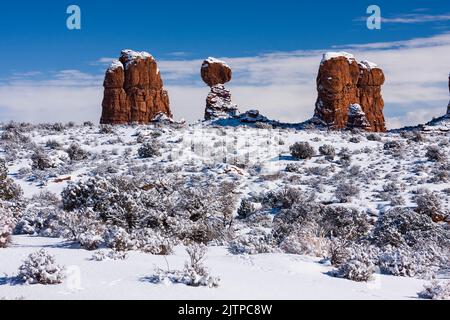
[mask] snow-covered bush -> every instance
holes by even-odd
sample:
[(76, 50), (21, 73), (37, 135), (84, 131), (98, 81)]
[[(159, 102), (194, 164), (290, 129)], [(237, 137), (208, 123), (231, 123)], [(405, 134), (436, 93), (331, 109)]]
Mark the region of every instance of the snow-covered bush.
[(259, 229), (254, 229), (248, 233), (240, 236), (236, 239), (230, 242), (228, 247), (229, 251), (233, 254), (247, 254), (252, 255), (264, 253), (270, 253), (275, 251), (275, 243), (273, 238), (271, 234), (263, 230)]
[(339, 162), (343, 167), (347, 167), (351, 165), (352, 157), (352, 153), (348, 148), (344, 147), (342, 148), (341, 148), (338, 154), (339, 158)]
[(375, 133), (371, 133), (366, 136), (366, 137), (368, 141), (373, 141), (380, 142), (382, 140), (380, 135)]
[(143, 252), (148, 253), (155, 255), (169, 255), (173, 253), (173, 248), (175, 244), (176, 244), (174, 240), (163, 236), (159, 233), (151, 229), (150, 228), (136, 230), (132, 235), (132, 239), (135, 249)]
[(285, 170), (287, 171), (285, 172), (298, 173), (300, 172), (300, 166), (298, 164), (294, 163), (290, 163), (288, 164), (287, 165)]
[(56, 264), (55, 259), (52, 255), (50, 255), (46, 250), (42, 249), (40, 251), (30, 254), (20, 267), (19, 270), (18, 278), (28, 284), (41, 284), (45, 285), (54, 284), (59, 284), (64, 280), (65, 276), (65, 268), (60, 266)]
[(157, 157), (161, 155), (161, 144), (156, 141), (157, 140), (152, 140), (151, 142), (147, 142), (142, 145), (138, 150), (138, 154), (140, 158), (148, 158)]
[(128, 258), (128, 254), (123, 251), (110, 250), (106, 251), (97, 251), (92, 255), (91, 260), (95, 261), (116, 260), (125, 260)]
[(54, 150), (60, 149), (61, 148), (61, 144), (55, 140), (54, 139), (50, 139), (49, 141), (48, 139), (45, 145), (48, 148)]
[(318, 224), (312, 221), (308, 221), (299, 225), (287, 236), (281, 240), (279, 246), (282, 251), (289, 254), (307, 255), (319, 257), (326, 257), (329, 249), (329, 240), (324, 235), (322, 230)]
[(56, 195), (47, 191), (44, 191), (38, 194), (33, 195), (28, 204), (19, 218), (14, 231), (18, 234), (23, 234), (56, 237), (62, 236), (59, 223), (61, 218), (64, 216), (60, 208), (60, 201)]
[(379, 258), (379, 265), (382, 273), (398, 276), (430, 278), (440, 269), (440, 263), (434, 253), (426, 250), (412, 249), (406, 247), (398, 248), (387, 247), (381, 254)]
[(372, 228), (368, 215), (355, 208), (335, 205), (325, 206), (322, 210), (320, 224), (325, 235), (330, 238), (335, 237), (355, 241), (368, 235), (371, 228)]
[(414, 199), (417, 204), (416, 212), (426, 215), (433, 218), (439, 216), (444, 216), (442, 208), (442, 204), (438, 194), (432, 192), (425, 190), (416, 195)]
[(424, 291), (423, 291), (419, 293), (419, 297), (424, 299), (439, 300), (450, 300), (450, 281), (444, 281), (446, 280), (440, 281), (435, 280), (430, 283), (424, 286)]
[(210, 275), (208, 269), (203, 264), (204, 257), (208, 248), (204, 245), (194, 245), (187, 247), (186, 250), (189, 256), (189, 260), (185, 264), (183, 271), (173, 270), (175, 271), (169, 270), (155, 269), (155, 274), (151, 276), (150, 281), (153, 283), (165, 283), (169, 282), (174, 283), (181, 283), (190, 286), (197, 287), (202, 286), (211, 288), (218, 287), (221, 279)]
[(298, 142), (296, 143), (290, 147), (290, 151), (293, 158), (303, 160), (310, 159), (315, 156), (316, 153), (313, 147), (307, 142)]
[(237, 211), (239, 218), (243, 219), (247, 218), (251, 215), (255, 213), (256, 209), (254, 204), (249, 200), (247, 199), (243, 199)]
[(427, 148), (426, 157), (427, 157), (429, 161), (436, 162), (443, 162), (446, 160), (446, 156), (444, 152), (442, 151), (440, 147), (433, 145), (435, 146), (428, 146)]
[(335, 195), (337, 199), (340, 203), (344, 203), (351, 202), (351, 201), (354, 197), (358, 197), (360, 193), (360, 189), (358, 187), (354, 182), (348, 181), (344, 181), (337, 186), (335, 193)]
[(9, 201), (15, 201), (19, 200), (22, 196), (23, 192), (20, 186), (15, 183), (12, 179), (8, 178), (8, 170), (6, 166), (5, 161), (0, 157), (0, 200)]
[(132, 239), (130, 235), (125, 229), (118, 227), (110, 227), (107, 232), (105, 236), (106, 245), (116, 251), (126, 251), (131, 250), (134, 248), (134, 244)]
[(426, 244), (435, 244), (444, 247), (450, 246), (450, 230), (447, 229), (433, 222), (431, 218), (425, 215), (418, 213), (407, 208), (396, 207), (389, 210), (379, 217), (373, 231), (372, 238), (374, 243), (381, 247), (388, 246), (399, 247), (403, 246), (416, 247), (422, 247)]
[(336, 155), (336, 151), (334, 147), (330, 145), (323, 145), (319, 147), (319, 153), (323, 156), (325, 156), (327, 160), (332, 160), (334, 159)]
[(66, 151), (71, 161), (80, 161), (86, 159), (88, 156), (88, 152), (83, 149), (79, 144), (75, 143), (72, 143)]
[(4, 248), (8, 247), (11, 242), (11, 235), (12, 235), (15, 222), (15, 220), (11, 211), (4, 205), (0, 201), (0, 248)]
[(366, 282), (372, 279), (372, 277), (375, 271), (374, 267), (371, 263), (367, 263), (367, 261), (363, 261), (356, 259), (351, 259), (340, 266), (336, 273), (336, 276), (358, 282)]
[(402, 148), (402, 146), (398, 141), (392, 140), (393, 141), (389, 141), (384, 144), (384, 150), (398, 150)]
[(31, 158), (32, 162), (32, 169), (35, 170), (45, 170), (53, 167), (53, 165), (52, 161), (48, 155), (43, 150), (39, 149), (36, 149)]

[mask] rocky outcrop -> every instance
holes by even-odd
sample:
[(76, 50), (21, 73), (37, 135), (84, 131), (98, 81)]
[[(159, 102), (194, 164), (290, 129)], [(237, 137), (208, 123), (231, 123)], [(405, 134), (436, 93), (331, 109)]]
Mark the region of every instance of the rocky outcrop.
[(201, 69), (201, 75), (204, 82), (212, 88), (206, 99), (205, 120), (214, 120), (228, 118), (236, 116), (238, 113), (237, 105), (232, 102), (230, 90), (225, 88), (224, 84), (230, 81), (232, 77), (232, 72), (230, 67), (224, 62), (213, 58), (209, 58), (203, 62)]
[(383, 114), (384, 102), (381, 95), (381, 87), (385, 82), (383, 71), (376, 65), (367, 61), (359, 62), (355, 59), (353, 55), (343, 52), (339, 52), (335, 53), (331, 52), (324, 55), (319, 71), (317, 79), (318, 98), (316, 104), (314, 122), (322, 124), (333, 129), (341, 129), (346, 128), (349, 117), (349, 107), (355, 104), (360, 105), (365, 116), (370, 125), (370, 131), (381, 132), (386, 131), (384, 115)]
[(358, 104), (352, 104), (349, 108), (348, 118), (346, 126), (348, 130), (349, 129), (370, 130), (371, 126), (367, 118), (365, 113), (363, 112), (362, 107)]
[(120, 59), (113, 62), (106, 72), (104, 83), (104, 97), (102, 105), (102, 111), (101, 124), (122, 124), (135, 123), (146, 124), (151, 122), (158, 114), (162, 113), (172, 118), (169, 103), (168, 92), (164, 88), (160, 73), (155, 59), (149, 54), (145, 52), (137, 52), (130, 50), (123, 50)]

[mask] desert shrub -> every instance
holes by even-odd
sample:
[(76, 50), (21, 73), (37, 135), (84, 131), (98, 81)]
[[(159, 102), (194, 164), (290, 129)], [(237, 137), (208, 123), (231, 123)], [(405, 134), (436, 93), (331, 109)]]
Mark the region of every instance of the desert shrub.
[(361, 138), (358, 136), (354, 136), (350, 138), (349, 141), (349, 142), (354, 143), (359, 143), (361, 142)]
[(290, 254), (306, 255), (320, 257), (327, 257), (329, 246), (329, 239), (326, 238), (319, 224), (314, 221), (307, 221), (297, 225), (287, 236), (283, 238), (279, 244), (280, 249), (284, 252)]
[(114, 134), (115, 132), (114, 126), (106, 124), (102, 124), (101, 126), (100, 124), (100, 129), (99, 129), (101, 134)]
[(435, 280), (430, 283), (424, 286), (424, 291), (423, 291), (419, 293), (419, 297), (424, 299), (439, 300), (450, 300), (450, 281), (444, 281), (446, 280), (440, 281)]
[(8, 247), (11, 242), (11, 238), (13, 231), (15, 220), (11, 211), (4, 205), (0, 202), (0, 248), (4, 248)]
[(40, 250), (40, 251), (30, 254), (20, 267), (19, 270), (18, 278), (28, 284), (41, 284), (45, 285), (58, 284), (64, 280), (65, 276), (65, 271), (64, 267), (57, 265), (53, 256), (43, 249)]
[(366, 137), (368, 141), (372, 141), (381, 142), (381, 140), (382, 140), (380, 135), (375, 133), (371, 133), (366, 136)]
[(291, 208), (296, 202), (305, 198), (305, 197), (302, 191), (296, 188), (290, 187), (285, 187), (275, 191), (270, 191), (263, 195), (262, 203), (267, 207), (273, 208), (286, 209)]
[(433, 253), (426, 250), (412, 249), (405, 247), (399, 248), (387, 247), (381, 254), (379, 258), (379, 266), (382, 273), (398, 276), (430, 278), (439, 270), (440, 266), (439, 267), (440, 262)]
[(264, 253), (269, 253), (274, 252), (274, 240), (271, 234), (259, 229), (253, 229), (247, 234), (241, 235), (236, 239), (230, 242), (228, 247), (229, 251), (233, 254), (248, 254), (252, 255)]
[(346, 181), (339, 184), (336, 189), (335, 194), (336, 197), (339, 202), (344, 203), (351, 202), (352, 198), (357, 197), (359, 196), (360, 192), (360, 190), (354, 182), (353, 182)]
[(60, 205), (60, 201), (55, 194), (47, 191), (42, 192), (32, 196), (28, 204), (19, 218), (14, 231), (18, 234), (25, 234), (38, 236), (55, 237), (61, 236), (59, 226), (59, 218), (61, 217), (62, 213), (59, 207)]
[(124, 229), (119, 227), (109, 227), (105, 235), (105, 240), (108, 247), (116, 251), (126, 251), (134, 249), (134, 243), (132, 239), (130, 234)]
[(285, 171), (288, 172), (295, 173), (299, 173), (300, 171), (300, 166), (297, 164), (293, 163), (289, 163), (286, 167)]
[(315, 156), (316, 153), (313, 147), (307, 142), (298, 142), (293, 145), (290, 148), (291, 155), (296, 159), (303, 160), (310, 159)]
[(416, 203), (418, 207), (414, 210), (420, 214), (423, 214), (433, 218), (440, 216), (444, 216), (442, 208), (442, 204), (440, 199), (437, 193), (434, 193), (427, 190), (418, 194), (413, 198)]
[(248, 218), (251, 215), (255, 213), (256, 209), (254, 205), (251, 201), (247, 199), (244, 199), (242, 200), (237, 212), (238, 213), (238, 217), (242, 219)]
[(71, 161), (80, 161), (86, 159), (88, 156), (88, 152), (81, 148), (82, 147), (75, 143), (72, 143), (66, 151)]
[(449, 231), (434, 223), (430, 217), (418, 213), (407, 208), (396, 207), (389, 210), (380, 216), (373, 231), (373, 242), (381, 247), (386, 246), (400, 247), (405, 245), (410, 247), (419, 246), (428, 243), (440, 244), (443, 246), (450, 245), (450, 235)]
[(53, 139), (49, 139), (51, 140), (47, 140), (45, 146), (50, 149), (55, 150), (57, 150), (61, 148), (61, 144), (55, 140)]
[(48, 155), (42, 150), (41, 149), (37, 149), (33, 154), (31, 158), (32, 162), (32, 169), (35, 170), (45, 170), (53, 167), (52, 161)]
[(186, 248), (189, 257), (189, 261), (186, 261), (184, 269), (181, 271), (163, 270), (159, 268), (155, 270), (155, 274), (151, 276), (150, 281), (153, 283), (165, 283), (169, 282), (174, 283), (180, 283), (195, 287), (203, 286), (213, 288), (219, 286), (220, 278), (216, 277), (210, 275), (208, 269), (202, 264), (206, 253), (207, 247), (204, 245), (194, 245)]
[(427, 157), (429, 161), (436, 162), (443, 162), (446, 160), (446, 156), (444, 152), (437, 146), (428, 146), (427, 148), (426, 157)]
[(358, 282), (366, 282), (372, 279), (372, 277), (375, 271), (374, 266), (370, 264), (363, 260), (363, 261), (357, 259), (353, 259), (348, 261), (341, 265), (337, 271), (337, 276), (343, 278)]
[(355, 208), (351, 208), (343, 206), (332, 206), (325, 206), (322, 211), (321, 225), (325, 235), (331, 238), (336, 237), (349, 240), (356, 240), (368, 235), (372, 227), (368, 215)]
[(112, 250), (102, 251), (97, 251), (92, 255), (91, 260), (93, 261), (97, 261), (114, 260), (112, 261), (121, 260), (125, 260), (128, 258), (128, 254), (126, 252), (113, 250), (111, 249)]
[(335, 158), (336, 152), (335, 148), (333, 146), (329, 145), (321, 145), (323, 146), (319, 147), (319, 153), (323, 156), (325, 156), (327, 160), (332, 160)]
[(344, 147), (342, 147), (338, 154), (339, 158), (339, 162), (343, 167), (347, 167), (351, 165), (351, 160), (352, 162), (351, 156), (352, 158), (352, 153), (348, 148)]
[(173, 248), (175, 244), (174, 240), (164, 236), (157, 232), (151, 229), (147, 228), (137, 230), (131, 235), (135, 250), (139, 250), (143, 252), (148, 253), (155, 255), (169, 255), (173, 253)]
[(149, 158), (161, 156), (161, 146), (157, 141), (153, 140), (152, 142), (147, 142), (142, 145), (139, 149), (138, 154), (140, 158)]
[(8, 178), (8, 170), (6, 166), (5, 161), (0, 157), (0, 200), (9, 201), (14, 201), (18, 200), (23, 196), (23, 192), (20, 186), (15, 183), (12, 179)]
[(389, 141), (384, 144), (384, 150), (398, 150), (402, 148), (401, 144), (397, 141), (394, 140), (390, 141)]

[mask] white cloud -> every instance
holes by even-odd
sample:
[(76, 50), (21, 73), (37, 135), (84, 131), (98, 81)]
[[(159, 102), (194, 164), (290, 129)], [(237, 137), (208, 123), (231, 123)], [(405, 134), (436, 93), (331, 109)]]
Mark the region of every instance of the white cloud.
[(450, 14), (442, 14), (438, 15), (426, 14), (402, 14), (400, 15), (387, 18), (382, 18), (382, 23), (386, 23), (409, 24), (435, 22), (450, 21)]
[[(352, 45), (336, 48), (352, 52), (359, 59), (367, 59), (375, 62), (383, 68), (387, 79), (383, 92), (386, 104), (385, 111), (390, 128), (415, 124), (426, 121), (445, 112), (448, 100), (447, 80), (450, 63), (450, 32), (432, 37), (403, 41)], [(228, 86), (232, 91), (234, 101), (244, 110), (258, 108), (269, 117), (289, 122), (299, 122), (307, 119), (313, 114), (315, 101), (317, 95), (315, 81), (322, 54), (325, 50), (278, 52), (251, 57), (230, 58), (226, 57), (217, 57), (226, 61), (233, 69), (234, 78)], [(74, 70), (66, 70), (52, 75), (45, 80), (25, 79), (14, 79), (9, 83), (0, 87), (0, 107), (9, 110), (9, 115), (15, 119), (29, 119), (37, 121), (75, 120), (79, 119), (99, 121), (102, 90), (101, 86), (103, 75), (93, 75)], [(200, 80), (200, 68), (202, 60), (160, 60), (159, 66), (170, 96), (172, 109), (177, 119), (184, 118), (189, 121), (194, 121), (203, 117), (204, 108), (208, 87)], [(97, 62), (108, 63), (112, 58), (103, 58)], [(43, 111), (35, 116), (28, 116), (38, 109)]]

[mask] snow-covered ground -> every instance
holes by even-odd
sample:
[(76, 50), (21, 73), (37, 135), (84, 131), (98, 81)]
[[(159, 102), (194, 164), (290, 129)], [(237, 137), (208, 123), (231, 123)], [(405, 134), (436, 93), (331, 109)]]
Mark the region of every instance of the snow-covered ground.
[[(184, 126), (136, 126), (100, 127), (89, 124), (74, 126), (5, 126), (0, 131), (0, 157), (4, 159), (11, 179), (21, 187), (24, 196), (12, 203), (19, 208), (13, 219), (15, 234), (9, 247), (0, 249), (0, 298), (49, 299), (416, 299), (427, 281), (422, 279), (428, 262), (420, 260), (425, 254), (419, 250), (432, 251), (442, 238), (433, 238), (436, 231), (448, 242), (448, 216), (450, 212), (450, 141), (448, 132), (432, 125), (420, 134), (407, 131), (378, 134), (321, 131), (312, 129), (272, 128), (268, 125), (227, 127), (198, 123)], [(69, 186), (90, 180), (110, 183), (112, 176), (120, 176), (135, 186), (116, 201), (131, 201), (138, 226), (124, 226), (122, 220), (104, 220), (98, 230), (76, 230), (82, 234), (71, 235), (66, 232), (68, 207), (61, 193)], [(79, 247), (86, 237), (98, 237), (100, 243), (96, 252), (107, 251), (110, 244), (104, 233), (118, 225), (134, 236), (132, 228), (149, 228), (141, 223), (147, 209), (161, 225), (151, 226), (157, 238), (173, 232), (174, 252), (167, 256), (151, 255), (135, 248), (129, 249), (127, 260), (91, 261), (94, 252)], [(208, 222), (215, 233), (208, 241), (208, 251), (205, 261), (211, 275), (221, 277), (220, 286), (216, 288), (192, 287), (182, 284), (154, 283), (150, 280), (156, 269), (181, 270), (188, 257), (184, 247), (188, 237)], [(377, 265), (372, 281), (356, 282), (332, 276), (337, 266), (331, 266), (332, 254), (329, 248), (337, 237), (365, 246), (362, 253), (367, 253), (375, 247), (396, 261), (387, 267), (396, 276), (381, 273)], [(43, 248), (56, 258), (56, 263), (66, 267), (67, 277), (61, 285), (19, 284), (16, 277), (23, 260), (30, 254)], [(314, 203), (312, 211), (338, 207), (336, 214), (343, 214), (342, 228), (347, 227), (349, 217), (362, 224), (356, 239), (346, 235), (325, 235), (314, 223), (325, 223), (309, 217), (304, 224), (289, 221), (290, 215), (302, 212), (302, 204)], [(403, 238), (392, 248), (384, 243), (380, 244), (374, 235), (379, 217), (385, 216), (392, 209), (407, 209), (415, 218), (399, 232)], [(157, 208), (142, 207), (141, 198), (152, 197), (154, 188), (171, 189), (172, 183), (175, 188), (188, 188), (177, 196), (167, 193)], [(312, 156), (302, 160), (292, 157), (290, 147), (299, 142), (305, 142), (314, 149)], [(148, 142), (157, 144), (157, 152), (149, 157), (140, 156), (140, 150)], [(214, 200), (228, 197), (233, 217), (226, 217), (226, 209), (218, 207)], [(427, 230), (417, 232), (415, 223), (421, 219), (419, 213), (426, 215)], [(252, 207), (247, 216), (237, 216), (244, 200), (248, 200)], [(70, 159), (69, 148), (74, 145), (85, 153), (78, 158)], [(89, 198), (74, 210), (94, 210)], [(318, 151), (325, 146), (334, 150), (335, 155), (330, 157)], [(221, 189), (224, 183), (232, 183), (235, 189), (227, 194)], [(436, 273), (441, 279), (449, 276), (441, 264)], [(308, 197), (290, 195), (288, 189), (295, 189)], [(107, 218), (121, 210), (116, 207), (107, 212)], [(204, 201), (206, 209), (198, 208), (198, 204), (191, 200)], [(170, 226), (170, 232), (160, 226), (169, 222), (177, 226)], [(418, 209), (421, 194), (426, 208)], [(284, 216), (287, 222), (285, 227), (277, 218)], [(193, 209), (200, 217), (188, 215)], [(113, 191), (122, 186), (107, 186)], [(65, 193), (69, 197), (76, 197), (74, 193)], [(108, 191), (100, 197), (108, 197)]]
[[(417, 293), (423, 290), (424, 281), (416, 279), (379, 275), (370, 283), (357, 283), (347, 280), (332, 277), (326, 274), (333, 268), (319, 264), (319, 259), (296, 255), (278, 254), (265, 254), (250, 256), (237, 256), (229, 254), (224, 247), (211, 247), (205, 261), (212, 274), (220, 276), (221, 280), (219, 288), (203, 288), (191, 287), (181, 284), (153, 284), (148, 280), (154, 271), (154, 267), (166, 268), (167, 264), (164, 257), (130, 251), (128, 259), (121, 261), (106, 261), (98, 262), (90, 260), (92, 253), (59, 239), (55, 239), (23, 236), (14, 236), (12, 247), (0, 251), (1, 271), (14, 276), (22, 261), (29, 254), (43, 247), (56, 257), (57, 262), (66, 265), (69, 275), (63, 284), (53, 286), (12, 284), (8, 282), (8, 277), (0, 277), (0, 298), (49, 299), (177, 299), (232, 299), (243, 300), (268, 299), (272, 300), (283, 299), (287, 300), (308, 299), (417, 299)], [(174, 255), (166, 256), (170, 268), (181, 268), (187, 257), (183, 248), (177, 247)]]

